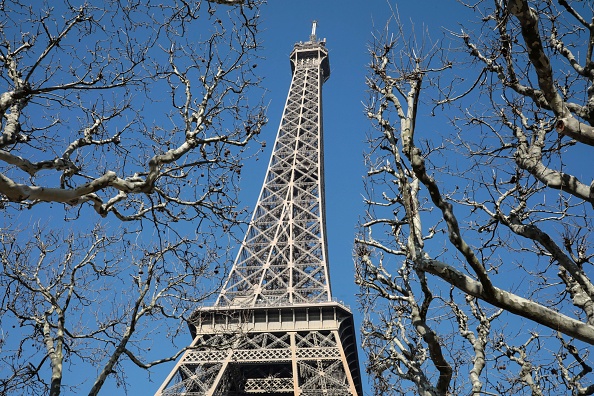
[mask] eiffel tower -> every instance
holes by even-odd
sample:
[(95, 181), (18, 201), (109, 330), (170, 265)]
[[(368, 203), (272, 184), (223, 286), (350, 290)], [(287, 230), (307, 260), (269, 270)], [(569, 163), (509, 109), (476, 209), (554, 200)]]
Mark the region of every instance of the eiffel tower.
[(332, 299), (327, 258), (324, 199), (321, 90), (330, 73), (328, 54), (324, 40), (317, 40), (315, 21), (309, 41), (295, 44), (291, 56), (292, 81), (275, 144), (261, 193), (246, 234), (228, 278), (214, 306), (195, 310), (189, 322), (194, 340), (156, 394), (162, 396), (242, 395), (363, 396), (353, 317), (348, 307)]

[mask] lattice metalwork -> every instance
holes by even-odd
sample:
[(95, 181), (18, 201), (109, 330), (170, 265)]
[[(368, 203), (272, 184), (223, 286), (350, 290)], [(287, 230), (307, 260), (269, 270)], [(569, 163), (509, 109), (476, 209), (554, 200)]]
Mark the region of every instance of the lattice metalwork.
[(328, 395), (357, 395), (350, 370), (346, 364), (342, 346), (337, 330), (309, 330), (294, 332), (252, 332), (234, 335), (226, 347), (221, 344), (219, 338), (206, 335), (198, 336), (192, 350), (188, 351), (176, 369), (166, 388), (162, 390), (161, 395), (245, 395), (249, 394)]
[(205, 395), (266, 395), (341, 396), (362, 394), (352, 314), (345, 306), (332, 301), (329, 279), (325, 236), (321, 98), (322, 84), (328, 79), (330, 71), (325, 41), (316, 40), (315, 22), (309, 42), (296, 44), (291, 56), (293, 77), (271, 159), (260, 196), (247, 232), (227, 281), (213, 307), (197, 310), (190, 321), (195, 339), (156, 395)]
[(327, 59), (327, 52), (322, 43), (307, 43), (296, 47), (292, 55), (294, 73), (287, 101), (263, 188), (246, 235), (228, 280), (220, 295), (216, 305), (241, 305), (245, 306), (311, 303), (330, 301), (330, 296), (322, 203), (323, 192), (321, 151), (321, 89), (329, 69), (321, 66)]

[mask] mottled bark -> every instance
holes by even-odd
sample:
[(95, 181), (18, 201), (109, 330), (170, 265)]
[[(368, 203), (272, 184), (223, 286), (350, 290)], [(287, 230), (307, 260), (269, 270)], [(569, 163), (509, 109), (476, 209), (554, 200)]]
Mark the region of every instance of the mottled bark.
[[(468, 50), (469, 59), (441, 49), (453, 46), (407, 36), (407, 29), (399, 23), (396, 32), (377, 32), (370, 47), (371, 62), (367, 83), (372, 95), (365, 110), (375, 129), (369, 136), (370, 150), (365, 159), (368, 168), (365, 200), (366, 212), (356, 244), (357, 278), (366, 315), (363, 334), (364, 347), (378, 363), (369, 365), (377, 394), (523, 394), (544, 395), (553, 391), (587, 395), (592, 390), (586, 351), (594, 342), (594, 284), (592, 280), (591, 212), (594, 199), (590, 173), (582, 166), (589, 161), (587, 151), (592, 144), (592, 53), (594, 26), (580, 15), (589, 7), (560, 1), (556, 4), (513, 0), (472, 5), (485, 27), (453, 36)], [(571, 339), (560, 353), (557, 334)], [(554, 129), (574, 140), (560, 138)]]
[[(35, 37), (13, 43), (7, 35), (0, 52), (0, 61), (9, 76), (0, 96), (0, 113), (4, 118), (0, 136), (0, 200), (30, 206), (45, 202), (58, 202), (77, 207), (88, 202), (101, 217), (112, 213), (121, 220), (142, 219), (155, 201), (177, 201), (179, 205), (210, 209), (208, 203), (219, 200), (228, 191), (225, 182), (235, 176), (241, 166), (239, 159), (244, 147), (259, 133), (266, 120), (263, 105), (248, 106), (246, 96), (259, 88), (259, 79), (253, 73), (254, 53), (259, 44), (254, 36), (257, 31), (257, 1), (248, 3), (250, 15), (231, 9), (227, 23), (207, 12), (212, 29), (191, 49), (180, 43), (176, 29), (186, 29), (190, 20), (197, 20), (200, 7), (189, 7), (186, 13), (162, 8), (146, 5), (146, 15), (152, 15), (154, 26), (163, 26), (167, 33), (151, 34), (136, 41), (135, 33), (143, 34), (144, 25), (140, 22), (118, 27), (135, 19), (134, 12), (144, 13), (137, 7), (109, 11), (113, 24), (98, 32), (92, 27), (103, 17), (93, 6), (73, 7), (67, 5), (64, 20), (50, 29), (45, 23), (55, 16), (50, 13), (41, 20), (35, 20), (35, 9), (22, 11), (24, 21), (18, 20), (19, 4), (14, 5), (14, 24), (28, 24), (40, 31)], [(153, 88), (171, 96), (171, 114), (164, 107), (164, 125), (152, 125), (157, 114), (143, 113), (141, 95)], [(204, 181), (212, 184), (207, 195), (180, 199), (172, 185), (185, 183), (185, 179), (199, 180), (196, 171), (210, 175)], [(65, 106), (46, 109), (49, 113), (55, 112), (48, 124), (38, 120), (25, 131), (21, 124), (39, 110), (36, 106), (47, 97)], [(85, 49), (89, 56), (81, 60), (72, 43), (80, 35), (92, 35), (98, 44)], [(92, 101), (93, 92), (101, 93), (94, 99), (107, 97), (109, 91), (114, 99), (87, 109), (83, 102)], [(30, 143), (38, 139), (50, 142), (51, 150), (39, 149)], [(241, 8), (244, 1), (225, 0), (218, 3)], [(222, 38), (227, 36), (233, 41), (232, 50), (221, 45)], [(78, 105), (68, 102), (72, 95), (85, 98)], [(48, 173), (61, 180), (58, 185), (46, 180)], [(69, 113), (82, 121), (76, 126), (69, 122)], [(128, 156), (135, 157), (135, 166), (129, 165)], [(224, 121), (229, 123), (224, 129), (218, 126)], [(93, 155), (97, 164), (86, 160)], [(120, 55), (118, 61), (112, 60), (115, 53)], [(184, 208), (176, 216), (183, 217)], [(26, 20), (27, 11), (33, 15)], [(58, 58), (59, 64), (51, 65)]]
[(131, 393), (128, 369), (147, 369), (177, 359), (185, 348), (153, 348), (155, 340), (171, 339), (187, 330), (185, 320), (219, 285), (229, 253), (228, 241), (234, 238), (233, 227), (244, 221), (242, 208), (237, 207), (238, 182), (244, 157), (253, 155), (262, 146), (255, 140), (266, 120), (256, 61), (260, 61), (259, 0), (224, 0), (128, 4), (117, 0), (108, 3), (73, 5), (71, 1), (8, 2), (0, 7), (3, 22), (0, 31), (0, 208), (4, 221), (0, 228), (0, 286), (3, 290), (0, 317), (3, 328), (0, 344), (0, 394), (99, 394), (107, 383)]

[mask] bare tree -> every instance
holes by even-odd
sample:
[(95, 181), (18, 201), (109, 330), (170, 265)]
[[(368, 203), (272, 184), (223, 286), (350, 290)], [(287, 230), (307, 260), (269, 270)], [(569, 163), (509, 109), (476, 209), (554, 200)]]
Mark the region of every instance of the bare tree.
[(65, 390), (96, 395), (108, 380), (129, 391), (130, 366), (145, 370), (178, 357), (183, 348), (151, 350), (152, 345), (174, 340), (193, 310), (215, 291), (229, 256), (225, 241), (232, 237), (231, 228), (242, 221), (242, 210), (237, 207), (237, 183), (248, 142), (253, 141), (266, 121), (259, 78), (255, 73), (259, 59), (259, 1), (177, 1), (153, 2), (112, 0), (99, 3), (62, 1), (2, 3), (0, 14), (0, 122), (0, 209), (3, 219), (0, 225), (0, 284), (4, 295), (0, 312), (0, 393), (57, 394)]
[[(5, 291), (0, 312), (3, 324), (13, 324), (3, 329), (0, 354), (3, 371), (0, 388), (3, 395), (18, 391), (28, 394), (58, 394), (64, 389), (80, 392), (89, 387), (89, 394), (96, 395), (110, 375), (127, 391), (129, 374), (123, 358), (144, 369), (176, 359), (183, 349), (164, 356), (162, 351), (150, 353), (151, 346), (168, 341), (179, 329), (180, 320), (186, 320), (192, 311), (210, 296), (213, 284), (204, 280), (215, 277), (213, 265), (220, 258), (214, 241), (209, 241), (209, 248), (200, 251), (191, 240), (181, 239), (163, 244), (137, 246), (139, 233), (108, 236), (103, 229), (96, 226), (85, 234), (79, 232), (67, 234), (35, 226), (35, 237), (23, 242), (13, 230), (1, 233), (2, 247), (0, 254), (3, 268), (0, 283)], [(79, 371), (86, 365), (97, 370), (86, 378), (69, 378), (65, 365), (76, 366)], [(121, 251), (129, 251), (123, 257)]]
[[(208, 3), (174, 1), (153, 6), (115, 1), (107, 1), (100, 7), (91, 5), (73, 6), (68, 2), (39, 4), (35, 7), (12, 1), (2, 9), (1, 52), (3, 92), (0, 96), (0, 113), (2, 117), (0, 195), (3, 204), (30, 207), (40, 202), (59, 202), (74, 206), (89, 202), (101, 216), (112, 213), (122, 220), (140, 219), (157, 210), (163, 222), (199, 217), (199, 213), (212, 212), (219, 216), (229, 209), (227, 191), (231, 175), (239, 170), (235, 147), (242, 147), (259, 131), (265, 120), (262, 106), (256, 99), (249, 103), (247, 95), (260, 84), (252, 69), (257, 66), (257, 13), (247, 7), (218, 10)], [(200, 18), (208, 19), (208, 23), (198, 24)]]
[(369, 139), (366, 213), (356, 245), (357, 279), (366, 313), (362, 339), (370, 360), (368, 368), (376, 385), (376, 394), (406, 394), (411, 391), (420, 395), (478, 394), (594, 394), (589, 346), (594, 344), (591, 229), (593, 194), (591, 151), (594, 29), (592, 7), (588, 2), (496, 0), (461, 6), (476, 12), (478, 23), (460, 33), (451, 33), (447, 42), (431, 42), (426, 31), (418, 41), (397, 19), (395, 33), (387, 27), (373, 37), (368, 85), (372, 95), (366, 111), (376, 130)]

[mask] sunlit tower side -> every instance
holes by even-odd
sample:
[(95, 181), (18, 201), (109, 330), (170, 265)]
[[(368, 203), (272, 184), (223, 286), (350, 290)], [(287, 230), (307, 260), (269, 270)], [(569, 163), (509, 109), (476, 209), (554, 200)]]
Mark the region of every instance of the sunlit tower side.
[(324, 206), (322, 107), (321, 95), (323, 83), (329, 78), (330, 70), (325, 40), (317, 40), (315, 21), (309, 41), (297, 43), (290, 55), (292, 80), (272, 155), (260, 195), (245, 237), (228, 278), (214, 306), (195, 310), (189, 322), (194, 340), (158, 391), (157, 395), (333, 395), (362, 395), (362, 390), (353, 317), (347, 306), (332, 300), (328, 266)]

